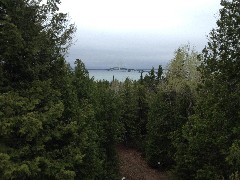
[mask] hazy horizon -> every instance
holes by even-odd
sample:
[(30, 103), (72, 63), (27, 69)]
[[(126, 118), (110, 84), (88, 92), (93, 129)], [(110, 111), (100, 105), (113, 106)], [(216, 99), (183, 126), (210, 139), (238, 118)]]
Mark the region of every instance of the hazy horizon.
[(66, 59), (71, 65), (77, 59), (82, 59), (87, 68), (107, 68), (116, 66), (132, 68), (145, 68), (158, 67), (158, 65), (165, 66), (173, 58), (174, 52), (177, 48), (188, 43), (200, 52), (207, 43), (207, 36), (216, 25), (217, 18), (220, 7), (220, 0), (184, 0), (180, 1), (176, 0), (169, 1), (145, 0), (140, 1), (134, 0), (130, 1), (124, 0), (120, 1), (108, 0), (97, 1), (97, 0), (80, 1), (72, 0), (62, 0), (62, 4), (60, 10), (64, 12), (68, 12), (71, 18), (71, 22), (75, 23), (77, 27), (77, 31), (74, 40), (74, 45), (70, 48), (69, 53)]

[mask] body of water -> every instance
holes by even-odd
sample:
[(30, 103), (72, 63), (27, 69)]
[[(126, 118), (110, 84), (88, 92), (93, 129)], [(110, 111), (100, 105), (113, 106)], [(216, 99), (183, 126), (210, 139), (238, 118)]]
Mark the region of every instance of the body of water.
[[(113, 79), (113, 75), (115, 80), (123, 81), (127, 78), (131, 79), (132, 80), (139, 80), (141, 75), (141, 73), (137, 71), (129, 71), (131, 72), (125, 71), (119, 71), (115, 70), (111, 71), (105, 70), (88, 70), (90, 78), (93, 77), (94, 77), (95, 80), (103, 80), (112, 81)], [(147, 74), (148, 74), (147, 72), (143, 72), (143, 77)]]

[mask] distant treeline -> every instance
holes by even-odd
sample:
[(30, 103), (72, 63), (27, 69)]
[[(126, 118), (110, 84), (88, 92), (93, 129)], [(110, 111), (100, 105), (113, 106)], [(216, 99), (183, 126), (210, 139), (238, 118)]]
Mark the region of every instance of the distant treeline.
[(240, 38), (240, 0), (221, 1), (220, 17), (217, 21), (217, 27), (210, 32), (208, 44), (201, 53), (197, 52), (188, 45), (183, 45), (176, 50), (165, 73), (160, 65), (156, 73), (152, 70), (138, 81), (132, 81), (128, 79), (123, 82), (94, 81), (89, 75), (82, 61), (77, 59), (73, 69), (66, 62), (64, 56), (71, 42), (75, 27), (68, 22), (67, 15), (59, 12), (58, 5), (61, 1), (55, 0), (49, 0), (44, 4), (36, 0), (0, 0), (0, 133), (0, 179), (59, 179), (108, 180), (119, 179), (116, 145), (120, 143), (137, 149), (142, 152), (149, 165), (162, 171), (168, 171), (177, 179), (229, 179), (236, 180), (240, 178)]

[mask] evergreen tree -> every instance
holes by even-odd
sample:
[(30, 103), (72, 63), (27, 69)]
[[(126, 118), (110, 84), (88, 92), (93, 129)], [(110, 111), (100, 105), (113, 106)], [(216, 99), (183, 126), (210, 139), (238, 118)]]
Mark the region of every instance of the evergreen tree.
[(183, 129), (183, 135), (186, 141), (182, 145), (177, 154), (177, 170), (180, 177), (192, 179), (215, 179), (237, 177), (239, 172), (239, 129), (240, 125), (239, 122), (240, 97), (239, 93), (240, 81), (239, 69), (240, 65), (240, 48), (239, 44), (240, 38), (240, 0), (227, 1), (223, 0), (220, 4), (224, 7), (220, 10), (220, 18), (217, 22), (217, 28), (210, 33), (208, 46), (203, 51), (203, 62), (200, 69), (202, 76), (202, 84), (199, 89), (199, 96), (195, 110), (196, 114), (192, 116), (190, 120)]
[(36, 80), (44, 80), (52, 78), (54, 84), (58, 85), (63, 74), (63, 70), (64, 60), (63, 56), (66, 51), (70, 41), (71, 41), (71, 35), (75, 30), (74, 25), (67, 26), (67, 18), (66, 20), (67, 15), (62, 13), (58, 13), (58, 6), (59, 1), (55, 0), (48, 1), (48, 4), (41, 4), (41, 1), (19, 0), (15, 0), (11, 1), (7, 0), (1, 0), (1, 26), (2, 26), (0, 35), (1, 43), (1, 49), (0, 62), (3, 75), (3, 85), (2, 87), (4, 91), (10, 89), (23, 89), (28, 87), (28, 84)]
[(163, 69), (161, 65), (159, 65), (157, 75), (157, 79), (159, 83), (161, 81), (163, 77), (162, 78), (163, 74)]
[[(79, 73), (74, 74), (71, 69), (65, 62), (64, 55), (71, 40), (71, 35), (75, 29), (73, 25), (68, 26), (68, 21), (66, 15), (58, 12), (58, 5), (60, 1), (56, 0), (47, 1), (47, 4), (42, 4), (41, 1), (19, 0), (2, 0), (0, 10), (1, 19), (0, 68), (1, 81), (0, 94), (0, 179), (93, 179), (103, 172), (102, 163), (102, 159), (95, 120), (95, 114), (92, 105), (82, 100), (90, 96), (85, 92), (89, 90), (74, 86), (76, 79), (86, 81), (81, 84), (89, 84), (89, 80), (84, 76), (80, 77)], [(85, 71), (84, 67), (78, 66), (78, 72)]]
[(173, 153), (170, 137), (170, 133), (174, 130), (176, 126), (174, 124), (176, 121), (174, 107), (175, 102), (175, 93), (159, 91), (154, 97), (150, 104), (150, 107), (147, 128), (147, 132), (146, 153), (146, 157), (148, 162), (152, 167), (159, 168), (163, 170), (168, 169), (172, 165), (173, 161), (172, 157)]
[(144, 152), (145, 148), (146, 139), (147, 133), (147, 124), (148, 120), (149, 104), (149, 100), (148, 96), (147, 89), (144, 85), (136, 83), (138, 84), (136, 86), (137, 90), (136, 95), (138, 99), (138, 119), (137, 123), (138, 123), (140, 135), (140, 141), (138, 141), (138, 148)]
[(127, 78), (124, 83), (121, 92), (120, 96), (122, 100), (121, 103), (122, 103), (121, 106), (122, 107), (121, 111), (121, 121), (124, 127), (124, 134), (123, 132), (124, 142), (127, 147), (128, 146), (136, 147), (138, 143), (139, 137), (140, 136), (139, 125), (137, 116), (138, 110), (137, 98), (135, 86), (133, 82)]
[[(182, 128), (188, 120), (188, 116), (192, 114), (193, 112), (194, 97), (193, 94), (195, 91), (196, 78), (192, 77), (196, 75), (196, 73), (191, 73), (195, 71), (190, 71), (190, 69), (197, 69), (196, 65), (198, 61), (195, 51), (190, 51), (186, 48), (189, 46), (182, 46), (175, 52), (175, 56), (171, 62), (168, 66), (169, 67), (165, 77), (158, 86), (157, 93), (150, 99), (150, 103), (148, 119), (147, 129), (146, 156), (149, 164), (154, 167), (163, 169), (168, 170), (174, 167), (175, 163), (174, 157), (176, 152), (176, 142), (181, 143), (183, 139), (181, 138), (182, 134), (181, 132)], [(159, 68), (159, 73), (160, 75), (163, 69)], [(189, 63), (194, 62), (196, 63)]]
[(121, 107), (119, 96), (111, 88), (110, 83), (106, 82), (95, 82), (94, 99), (94, 104), (96, 123), (98, 127), (97, 130), (98, 135), (98, 139), (100, 146), (100, 150), (102, 159), (102, 163), (103, 171), (97, 176), (101, 179), (107, 179), (111, 180), (114, 179), (118, 179), (118, 160), (116, 152), (116, 144), (120, 141), (123, 128), (122, 124), (120, 123)]
[(85, 67), (84, 63), (80, 60), (78, 58), (75, 62), (74, 77), (73, 81), (75, 88), (76, 86), (77, 94), (79, 99), (91, 99), (91, 92), (93, 88), (93, 86), (92, 88), (93, 83), (92, 79), (89, 78), (89, 74)]

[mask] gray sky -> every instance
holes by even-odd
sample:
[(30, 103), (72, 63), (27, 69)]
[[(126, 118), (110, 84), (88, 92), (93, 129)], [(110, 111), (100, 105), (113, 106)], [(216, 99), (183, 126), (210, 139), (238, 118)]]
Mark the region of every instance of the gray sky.
[(117, 66), (136, 68), (151, 68), (152, 66), (165, 65), (173, 58), (174, 51), (180, 46), (189, 43), (194, 46), (196, 50), (201, 51), (207, 42), (207, 36), (211, 29), (215, 27), (216, 22), (218, 15), (218, 11), (220, 7), (220, 0), (129, 0), (62, 0), (61, 11), (68, 12), (71, 18), (71, 22), (75, 23), (77, 27), (77, 31), (75, 35), (75, 44), (71, 47), (67, 59), (72, 65), (76, 58), (82, 59), (87, 68), (105, 68)]

